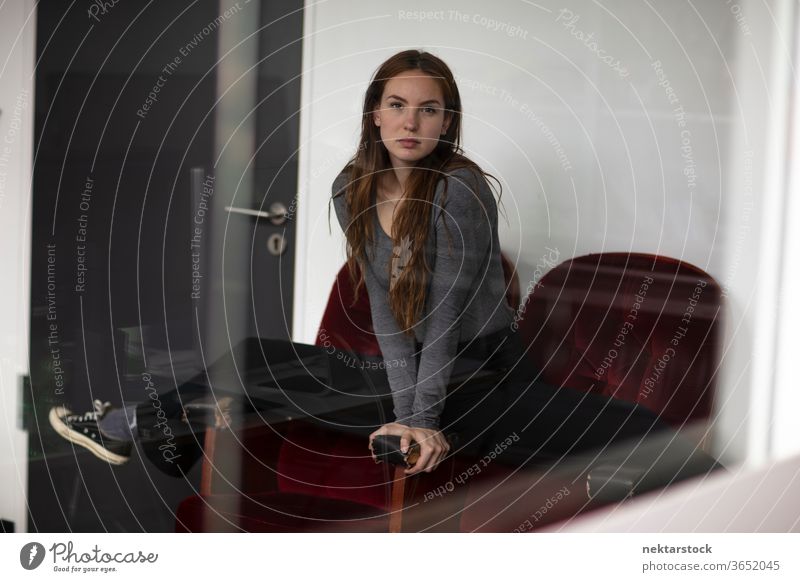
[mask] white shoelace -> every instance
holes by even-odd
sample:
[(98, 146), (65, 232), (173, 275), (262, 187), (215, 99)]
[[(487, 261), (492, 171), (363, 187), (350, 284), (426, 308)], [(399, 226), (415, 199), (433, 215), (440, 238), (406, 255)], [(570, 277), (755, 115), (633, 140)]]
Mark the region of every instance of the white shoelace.
[(103, 402), (99, 399), (95, 399), (93, 402), (94, 410), (80, 415), (73, 415), (70, 419), (74, 422), (83, 422), (91, 420), (96, 421), (103, 418), (107, 412), (111, 407), (111, 402)]

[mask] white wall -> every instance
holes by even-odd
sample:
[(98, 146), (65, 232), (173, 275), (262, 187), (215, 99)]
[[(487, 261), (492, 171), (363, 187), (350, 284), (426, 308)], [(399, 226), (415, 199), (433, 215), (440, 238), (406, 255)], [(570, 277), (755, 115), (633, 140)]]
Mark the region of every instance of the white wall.
[[(780, 316), (780, 322), (776, 337), (775, 359), (776, 363), (775, 388), (775, 397), (772, 407), (774, 421), (769, 447), (774, 456), (785, 457), (800, 451), (800, 431), (797, 427), (797, 412), (800, 408), (800, 392), (797, 388), (796, 361), (796, 335), (800, 318), (800, 303), (795, 299), (800, 286), (800, 200), (796, 194), (800, 189), (800, 160), (796, 156), (788, 159), (788, 166), (784, 215), (786, 219), (783, 230), (782, 263), (778, 268), (782, 278), (775, 309)], [(789, 142), (789, 152), (800, 152), (800, 76), (795, 74), (792, 79), (793, 84), (791, 136)], [(800, 43), (795, 42), (793, 61), (796, 67), (800, 60)], [(800, 10), (795, 9), (794, 30), (800, 33)]]
[(32, 76), (35, 57), (35, 10), (33, 0), (0, 3), (0, 153), (0, 266), (2, 273), (0, 300), (0, 493), (0, 518), (15, 521), (16, 531), (25, 531), (27, 521), (26, 506), (27, 484), (27, 434), (21, 430), (21, 379), (28, 371), (29, 288), (30, 270), (30, 188), (32, 161), (33, 110), (34, 105)]
[[(771, 317), (746, 307), (754, 291), (753, 268), (763, 256), (761, 214), (745, 215), (748, 195), (742, 188), (743, 155), (751, 157), (756, 193), (766, 178), (764, 162), (773, 152), (765, 145), (775, 138), (769, 113), (781, 96), (768, 94), (781, 70), (775, 63), (775, 26), (770, 9), (789, 2), (744, 0), (687, 3), (664, 0), (646, 2), (573, 0), (491, 3), (468, 1), (332, 1), (307, 3), (301, 136), (300, 197), (294, 330), (296, 341), (312, 342), (335, 274), (344, 261), (344, 242), (334, 215), (328, 232), (327, 204), (332, 180), (356, 146), (364, 91), (374, 69), (391, 54), (409, 48), (424, 48), (444, 58), (459, 79), (465, 114), (465, 152), (502, 181), (507, 225), (501, 216), (501, 242), (506, 253), (516, 260), (523, 290), (542, 274), (535, 269), (547, 246), (559, 250), (561, 260), (590, 252), (631, 250), (678, 257), (706, 270), (724, 285), (730, 299), (728, 342), (736, 361), (723, 371), (722, 417), (715, 450), (728, 463), (766, 454), (765, 441), (753, 441), (754, 432), (763, 431), (767, 416), (746, 418), (754, 398), (765, 398), (751, 369), (743, 371), (755, 347), (748, 335), (756, 317)], [(742, 242), (742, 220), (751, 221)], [(412, 11), (430, 11), (422, 21)]]
[(736, 64), (735, 123), (729, 150), (731, 180), (726, 195), (725, 273), (721, 280), (729, 291), (728, 304), (729, 323), (725, 339), (727, 351), (720, 378), (718, 442), (729, 447), (725, 454), (739, 458), (743, 451), (750, 466), (800, 452), (800, 434), (796, 422), (797, 384), (792, 351), (797, 325), (797, 310), (786, 305), (795, 299), (791, 282), (800, 258), (796, 244), (791, 243), (798, 217), (789, 211), (796, 207), (796, 187), (792, 190), (787, 181), (788, 165), (797, 163), (797, 149), (792, 160), (789, 140), (791, 87), (798, 68), (793, 46), (796, 42), (798, 3), (790, 0), (775, 0), (768, 3), (769, 12), (756, 0), (743, 4), (743, 12), (753, 34), (742, 41), (741, 57)]

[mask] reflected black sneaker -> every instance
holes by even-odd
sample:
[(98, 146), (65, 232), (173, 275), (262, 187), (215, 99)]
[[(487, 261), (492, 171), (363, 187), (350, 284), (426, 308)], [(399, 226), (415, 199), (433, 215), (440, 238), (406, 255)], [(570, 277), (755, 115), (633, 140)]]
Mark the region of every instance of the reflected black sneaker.
[(58, 434), (69, 441), (84, 447), (97, 457), (111, 464), (118, 465), (124, 464), (129, 460), (132, 448), (132, 442), (116, 439), (103, 435), (99, 429), (98, 423), (112, 407), (109, 402), (104, 403), (99, 400), (94, 400), (94, 410), (80, 415), (74, 414), (68, 409), (62, 406), (55, 407), (50, 410), (49, 417), (50, 424)]

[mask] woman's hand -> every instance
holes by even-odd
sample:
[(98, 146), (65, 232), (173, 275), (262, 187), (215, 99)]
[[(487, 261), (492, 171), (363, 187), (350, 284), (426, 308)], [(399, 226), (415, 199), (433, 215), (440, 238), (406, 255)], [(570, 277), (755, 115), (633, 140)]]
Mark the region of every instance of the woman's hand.
[(432, 429), (412, 427), (397, 423), (389, 423), (381, 427), (369, 436), (369, 447), (372, 452), (372, 440), (379, 435), (391, 435), (400, 436), (401, 452), (406, 453), (411, 443), (416, 442), (420, 447), (420, 457), (414, 466), (405, 470), (406, 475), (411, 475), (425, 471), (429, 473), (433, 471), (445, 457), (451, 448), (443, 434), (439, 431)]

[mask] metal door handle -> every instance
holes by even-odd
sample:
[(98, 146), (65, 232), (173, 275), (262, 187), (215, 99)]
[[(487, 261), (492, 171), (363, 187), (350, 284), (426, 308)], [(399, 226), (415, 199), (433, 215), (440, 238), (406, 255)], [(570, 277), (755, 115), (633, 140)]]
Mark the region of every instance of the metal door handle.
[(273, 202), (269, 208), (269, 212), (265, 211), (229, 206), (224, 207), (226, 212), (251, 216), (268, 219), (275, 225), (283, 224), (288, 218), (288, 213), (286, 207), (280, 202)]

